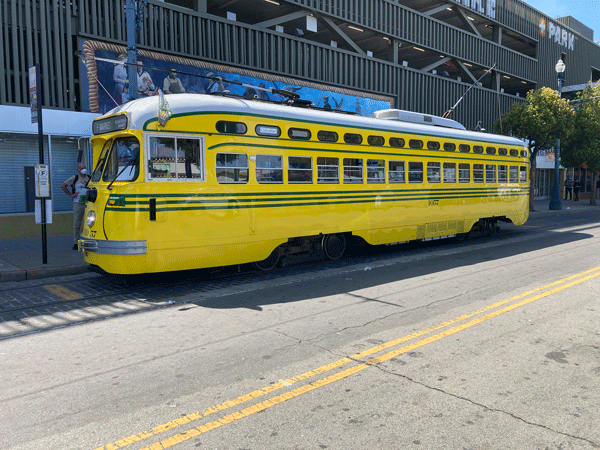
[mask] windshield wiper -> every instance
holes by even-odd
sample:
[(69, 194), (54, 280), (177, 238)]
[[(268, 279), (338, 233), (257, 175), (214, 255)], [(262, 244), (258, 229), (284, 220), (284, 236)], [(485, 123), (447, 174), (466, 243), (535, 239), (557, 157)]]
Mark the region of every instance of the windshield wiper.
[(127, 168), (133, 164), (134, 163), (138, 161), (139, 157), (139, 149), (138, 151), (134, 158), (131, 158), (123, 168), (117, 173), (113, 179), (109, 184), (107, 187), (108, 190), (111, 190), (112, 185), (117, 179), (125, 170)]

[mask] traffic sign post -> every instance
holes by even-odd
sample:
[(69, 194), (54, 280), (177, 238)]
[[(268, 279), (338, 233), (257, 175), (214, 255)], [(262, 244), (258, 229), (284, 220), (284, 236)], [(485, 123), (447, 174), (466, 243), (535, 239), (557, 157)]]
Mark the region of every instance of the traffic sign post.
[(50, 197), (49, 165), (44, 164), (43, 137), (42, 110), (41, 103), (41, 86), (40, 67), (37, 63), (35, 66), (29, 68), (29, 89), (31, 108), (31, 121), (38, 124), (39, 156), (39, 163), (36, 167), (36, 196), (41, 198), (41, 208), (42, 244), (43, 264), (47, 264), (46, 202), (46, 197)]

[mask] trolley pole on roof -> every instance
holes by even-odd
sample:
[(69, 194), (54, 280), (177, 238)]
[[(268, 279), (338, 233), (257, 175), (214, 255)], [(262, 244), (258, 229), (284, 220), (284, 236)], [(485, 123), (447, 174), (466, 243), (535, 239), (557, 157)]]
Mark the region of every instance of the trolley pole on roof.
[(137, 82), (137, 15), (138, 13), (136, 0), (126, 0), (126, 17), (128, 61), (127, 69), (129, 82), (128, 85), (129, 99), (132, 100), (137, 98), (138, 89)]

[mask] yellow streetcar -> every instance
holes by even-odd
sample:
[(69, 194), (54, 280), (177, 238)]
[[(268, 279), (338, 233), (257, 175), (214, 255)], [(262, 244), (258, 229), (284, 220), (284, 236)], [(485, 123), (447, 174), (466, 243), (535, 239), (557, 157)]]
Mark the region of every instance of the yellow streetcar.
[(464, 235), (474, 228), (494, 232), (498, 220), (521, 225), (528, 219), (529, 155), (522, 141), (509, 137), (468, 131), (454, 120), (397, 110), (379, 111), (369, 118), (296, 106), (214, 95), (180, 94), (167, 96), (172, 116), (162, 127), (159, 122), (157, 97), (137, 100), (121, 106), (93, 122), (94, 170), (88, 187), (86, 219), (80, 246), (88, 263), (109, 273), (128, 274), (184, 270), (254, 262), (260, 269), (272, 269), (283, 255), (320, 249), (328, 259), (338, 259), (356, 237), (374, 245)]

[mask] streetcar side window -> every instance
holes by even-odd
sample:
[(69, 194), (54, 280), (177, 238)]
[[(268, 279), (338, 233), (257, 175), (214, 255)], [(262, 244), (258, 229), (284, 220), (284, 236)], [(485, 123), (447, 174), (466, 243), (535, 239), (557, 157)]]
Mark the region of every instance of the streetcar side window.
[(440, 148), (440, 143), (436, 141), (428, 141), (427, 144), (427, 149), (430, 150), (439, 150)]
[(355, 144), (357, 145), (362, 143), (363, 139), (362, 135), (354, 133), (348, 133), (344, 134), (344, 142), (348, 144)]
[(217, 153), (216, 158), (216, 169), (217, 181), (222, 184), (235, 183), (247, 183), (249, 176), (248, 157), (246, 154), (236, 153)]
[(288, 136), (292, 139), (306, 140), (310, 140), (311, 138), (311, 134), (310, 130), (306, 129), (294, 128), (290, 128), (288, 131)]
[(443, 179), (444, 183), (456, 183), (456, 163), (444, 163), (443, 166)]
[(523, 166), (520, 166), (520, 173), (519, 180), (522, 184), (523, 183), (527, 182), (527, 167)]
[(372, 146), (382, 146), (385, 144), (385, 140), (382, 136), (374, 135), (368, 135), (367, 140), (368, 144)]
[(459, 147), (459, 151), (465, 153), (469, 153), (470, 151), (470, 146), (467, 144), (460, 144)]
[(343, 177), (344, 183), (363, 183), (363, 159), (344, 158), (343, 163)]
[(510, 156), (513, 157), (518, 157), (519, 155), (519, 153), (517, 149), (510, 149)]
[(148, 141), (148, 180), (205, 181), (204, 147), (203, 139), (195, 137), (177, 137), (151, 136)]
[(278, 155), (256, 155), (256, 178), (258, 183), (283, 183), (283, 167), (282, 156)]
[(463, 163), (459, 163), (458, 174), (459, 179), (459, 183), (469, 183), (470, 181), (470, 168), (469, 164)]
[(504, 165), (499, 165), (498, 168), (498, 182), (507, 182), (508, 180), (508, 166)]
[(496, 182), (496, 166), (491, 164), (486, 164), (486, 181), (487, 183)]
[(410, 139), (409, 142), (409, 147), (412, 149), (422, 149), (424, 144), (422, 140), (412, 139)]
[(440, 183), (441, 181), (441, 166), (439, 162), (428, 162), (427, 167), (427, 181), (431, 183)]
[(489, 155), (495, 155), (496, 153), (496, 148), (494, 147), (487, 147), (486, 149), (486, 153)]
[(409, 183), (423, 183), (423, 162), (408, 162), (408, 175)]
[(519, 180), (519, 170), (517, 166), (510, 166), (509, 169), (509, 182), (512, 183), (517, 183)]
[(506, 148), (499, 148), (498, 150), (498, 154), (501, 156), (506, 156), (508, 152)]
[(317, 138), (319, 141), (328, 142), (337, 142), (339, 138), (337, 132), (320, 130), (317, 134)]
[(367, 183), (385, 183), (385, 161), (383, 160), (367, 159)]
[(243, 123), (239, 122), (225, 121), (218, 121), (216, 124), (216, 128), (218, 132), (222, 133), (235, 134), (245, 134), (247, 131), (247, 126)]
[(405, 183), (405, 163), (402, 161), (389, 161), (388, 165), (389, 183)]
[(281, 131), (280, 127), (276, 126), (266, 125), (258, 125), (255, 127), (255, 131), (257, 135), (262, 136), (278, 137), (281, 135)]
[(521, 153), (521, 157), (526, 158), (530, 157), (529, 156), (528, 150), (522, 150)]
[(305, 157), (290, 156), (288, 159), (288, 183), (313, 183), (312, 158), (310, 157)]
[(400, 148), (404, 148), (405, 144), (405, 140), (401, 138), (395, 137), (391, 137), (389, 140), (389, 144), (391, 147)]
[(339, 158), (325, 157), (317, 157), (317, 183), (339, 183)]
[(149, 179), (170, 179), (176, 177), (177, 170), (175, 138), (169, 137), (159, 137), (153, 136), (149, 138), (149, 147), (148, 154), (149, 158), (148, 165)]
[(483, 154), (484, 150), (483, 146), (475, 145), (477, 146), (473, 146), (473, 152), (477, 154)]
[(473, 182), (478, 183), (483, 183), (484, 181), (484, 168), (483, 164), (474, 164), (473, 167)]
[(446, 151), (450, 151), (452, 152), (456, 150), (456, 144), (447, 142), (445, 143), (444, 144), (444, 150)]

